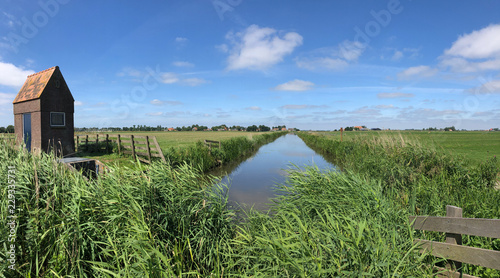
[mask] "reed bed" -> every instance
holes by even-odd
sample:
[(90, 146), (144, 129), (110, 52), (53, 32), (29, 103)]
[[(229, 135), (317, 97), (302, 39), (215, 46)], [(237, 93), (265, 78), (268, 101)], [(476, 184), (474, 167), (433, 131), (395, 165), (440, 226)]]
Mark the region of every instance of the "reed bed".
[(342, 174), (337, 172), (322, 173), (318, 168), (310, 168), (300, 172), (297, 167), (297, 171), (291, 171), (288, 183), (279, 187), (280, 196), (275, 199), (271, 215), (250, 211), (246, 224), (242, 226), (233, 242), (239, 252), (231, 254), (233, 258), (237, 258), (233, 266), (235, 273), (244, 273), (246, 277), (430, 277), (433, 272), (427, 264), (432, 262), (424, 255), (419, 255), (413, 242), (413, 232), (407, 220), (408, 212), (394, 206), (391, 200), (383, 194), (382, 186), (379, 182), (369, 181), (360, 176), (350, 172)]
[[(111, 168), (110, 172), (94, 180), (87, 180), (80, 173), (70, 170), (56, 161), (55, 157), (44, 154), (32, 155), (23, 150), (1, 145), (0, 150), (0, 169), (3, 185), (9, 169), (14, 168), (16, 185), (15, 194), (17, 225), (15, 230), (16, 270), (8, 269), (7, 258), (10, 245), (7, 236), (10, 228), (5, 225), (0, 226), (1, 257), (0, 273), (8, 277), (174, 277), (182, 275), (204, 277), (221, 272), (219, 251), (233, 237), (234, 229), (231, 224), (232, 212), (225, 209), (227, 201), (223, 188), (212, 188), (211, 183), (197, 170), (185, 164), (175, 168), (158, 163), (144, 169), (134, 170), (123, 168)], [(1, 218), (6, 219), (9, 214), (7, 188), (2, 186), (0, 194)]]
[[(422, 144), (415, 140), (397, 134), (368, 138), (355, 138), (341, 142), (333, 137), (300, 133), (299, 135), (310, 148), (324, 151), (333, 156), (335, 163), (344, 169), (363, 175), (366, 179), (380, 182), (385, 196), (389, 196), (393, 201), (395, 206), (407, 211), (413, 215), (446, 216), (446, 205), (453, 205), (463, 208), (463, 217), (500, 219), (500, 191), (494, 188), (499, 178), (500, 168), (496, 157), (488, 159), (478, 164), (463, 157), (450, 154)], [(478, 237), (464, 236), (464, 244), (489, 249), (500, 250), (500, 240)], [(482, 277), (500, 277), (500, 272), (466, 264), (465, 269), (467, 273)], [(419, 237), (442, 241), (444, 235), (435, 233), (426, 233), (418, 232)]]

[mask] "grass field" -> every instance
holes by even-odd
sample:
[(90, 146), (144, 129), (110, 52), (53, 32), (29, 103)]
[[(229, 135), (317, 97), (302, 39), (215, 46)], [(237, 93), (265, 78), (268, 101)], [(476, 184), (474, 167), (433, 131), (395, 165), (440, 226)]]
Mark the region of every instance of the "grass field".
[[(500, 132), (472, 131), (461, 132), (463, 131), (449, 132), (435, 131), (431, 132), (425, 131), (364, 131), (362, 132), (344, 132), (343, 136), (344, 140), (348, 140), (352, 138), (369, 138), (387, 134), (397, 135), (401, 134), (402, 138), (408, 142), (416, 141), (424, 147), (445, 151), (447, 153), (458, 154), (470, 159), (475, 162), (479, 163), (487, 159), (495, 156), (500, 157)], [(340, 132), (318, 132), (318, 134), (324, 134), (330, 136), (336, 136), (340, 141)]]
[[(179, 132), (175, 131), (176, 132), (149, 131), (151, 132), (114, 132), (98, 133), (101, 134), (119, 134), (123, 136), (137, 135), (140, 136), (155, 136), (161, 148), (165, 149), (169, 147), (183, 147), (193, 145), (198, 141), (209, 140), (219, 141), (236, 137), (246, 137), (251, 140), (253, 136), (266, 133), (267, 132), (250, 132), (226, 131), (204, 132), (183, 131)], [(75, 135), (84, 135), (90, 133), (75, 133)]]

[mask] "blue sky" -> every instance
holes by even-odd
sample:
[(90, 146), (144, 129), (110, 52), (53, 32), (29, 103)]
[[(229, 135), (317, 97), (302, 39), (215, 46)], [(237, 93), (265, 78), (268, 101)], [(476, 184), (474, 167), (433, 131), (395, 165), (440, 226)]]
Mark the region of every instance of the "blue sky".
[(145, 125), (172, 127), (195, 124), (206, 125), (285, 125), (302, 129), (335, 129), (353, 125), (398, 129), (454, 126), (461, 129), (488, 129), (500, 126), (500, 1), (325, 1), (202, 0), (148, 1), (3, 0), (0, 5), (0, 126), (13, 125), (12, 102), (27, 76), (58, 64), (75, 98), (75, 127), (95, 127)]

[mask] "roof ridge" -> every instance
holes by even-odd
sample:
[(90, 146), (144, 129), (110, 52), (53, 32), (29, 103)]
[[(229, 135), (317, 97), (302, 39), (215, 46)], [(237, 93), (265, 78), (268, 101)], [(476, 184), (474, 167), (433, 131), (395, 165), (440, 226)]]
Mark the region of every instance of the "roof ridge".
[(27, 78), (29, 78), (42, 73), (58, 68), (58, 66), (54, 66), (54, 67), (49, 68), (33, 74), (27, 76)]

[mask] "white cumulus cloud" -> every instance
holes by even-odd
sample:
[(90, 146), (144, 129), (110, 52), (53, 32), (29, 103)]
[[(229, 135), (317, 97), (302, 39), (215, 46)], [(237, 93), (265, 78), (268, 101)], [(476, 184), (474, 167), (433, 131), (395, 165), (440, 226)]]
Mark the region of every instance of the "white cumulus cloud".
[(494, 57), (500, 57), (500, 24), (495, 25), (491, 25), (480, 30), (474, 31), (469, 34), (462, 35), (458, 40), (454, 42), (450, 49), (445, 50), (445, 55), (457, 56), (469, 59), (482, 59)]
[(280, 91), (305, 91), (313, 89), (313, 88), (315, 84), (311, 82), (302, 80), (295, 79), (295, 80), (287, 82), (288, 83), (281, 84), (275, 87), (274, 89)]
[(500, 24), (490, 25), (482, 29), (460, 36), (452, 45), (449, 49), (445, 50), (443, 55), (439, 58), (441, 59), (440, 65), (445, 68), (449, 68), (451, 71), (458, 72), (466, 72), (464, 73), (474, 72), (496, 70), (500, 70)]
[(26, 70), (20, 67), (18, 67), (10, 63), (6, 63), (0, 62), (0, 85), (3, 85), (13, 87), (21, 87), (24, 83), (28, 75), (35, 73), (34, 71), (30, 70)]
[(295, 32), (289, 32), (281, 36), (275, 29), (265, 27), (261, 28), (256, 25), (252, 25), (244, 31), (239, 33), (230, 33), (225, 37), (230, 41), (231, 47), (229, 53), (227, 70), (234, 70), (242, 69), (261, 70), (266, 69), (280, 62), (282, 62), (285, 56), (291, 54), (296, 47), (302, 44), (303, 39), (302, 36)]

